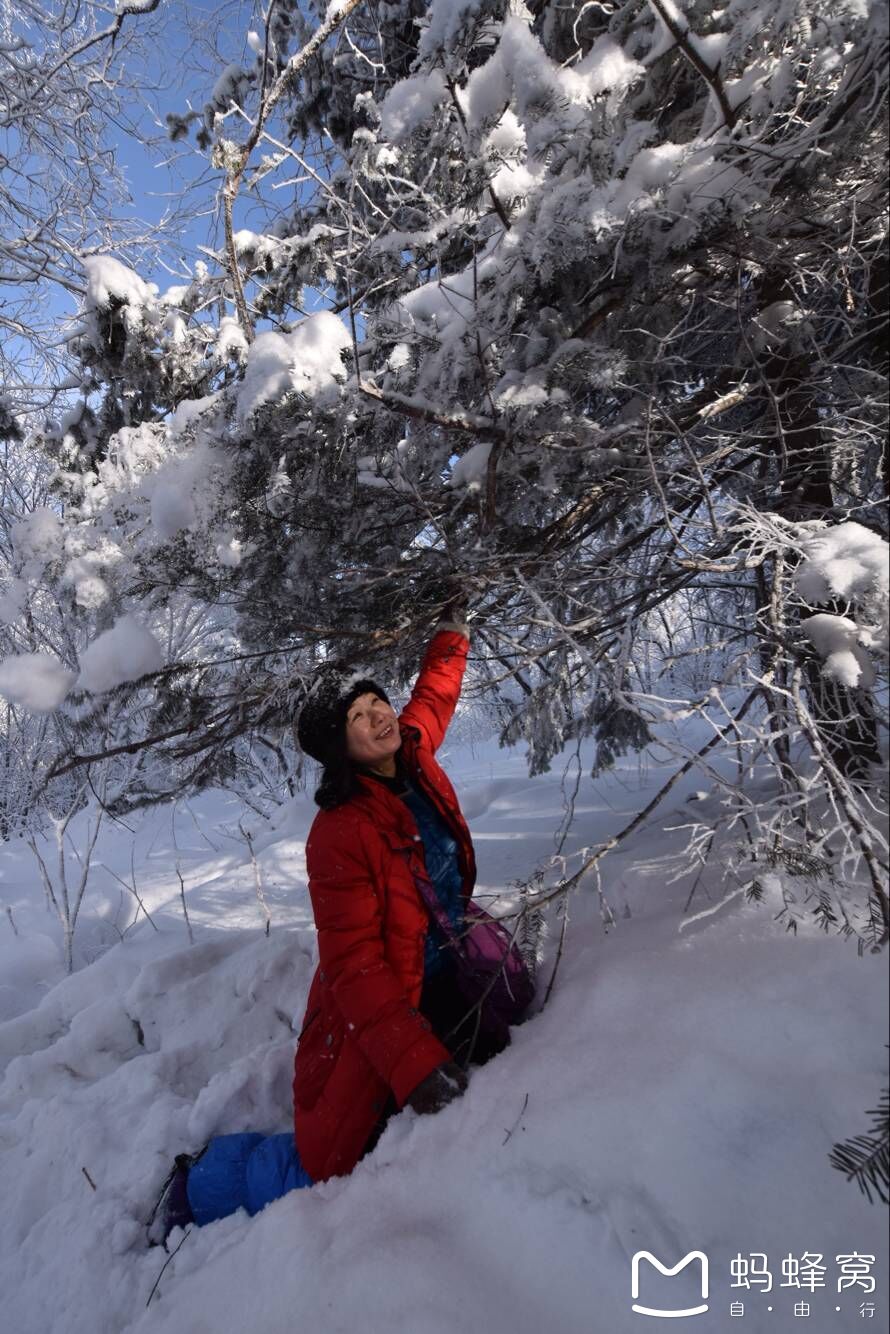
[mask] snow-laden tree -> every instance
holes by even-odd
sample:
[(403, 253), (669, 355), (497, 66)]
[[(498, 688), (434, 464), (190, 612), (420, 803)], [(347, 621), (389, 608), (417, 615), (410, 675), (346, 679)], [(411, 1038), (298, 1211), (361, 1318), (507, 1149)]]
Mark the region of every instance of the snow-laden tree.
[[(700, 766), (717, 800), (707, 819), (692, 823), (686, 865), (739, 835), (729, 869), (756, 895), (766, 873), (783, 876), (790, 923), (809, 896), (823, 920), (876, 942), (888, 923), (876, 772), (888, 633), (877, 609), (887, 576), (879, 493), (887, 395), (881, 344), (887, 301), (885, 186), (886, 0), (753, 0), (506, 5), (499, 0), (319, 6), (316, 27), (287, 0), (248, 39), (252, 63), (225, 69), (202, 113), (170, 109), (171, 136), (193, 134), (218, 169), (227, 236), (216, 265), (199, 265), (192, 282), (162, 294), (110, 255), (86, 260), (83, 317), (71, 344), (88, 386), (79, 410), (47, 435), (68, 517), (66, 541), (90, 562), (110, 603), (144, 617), (178, 593), (232, 620), (239, 643), (226, 662), (166, 663), (163, 720), (144, 736), (197, 769), (255, 731), (286, 738), (309, 671), (322, 655), (358, 659), (371, 670), (408, 679), (433, 617), (460, 583), (472, 592), (476, 682), (501, 709), (505, 740), (527, 740), (532, 770), (542, 771), (569, 740), (595, 735), (600, 765), (685, 711), (705, 721), (703, 747), (677, 757), (676, 775)], [(870, 884), (869, 918), (845, 902), (843, 883), (858, 866)], [(245, 195), (267, 220), (255, 231), (234, 226)], [(606, 847), (585, 858), (573, 879), (594, 870)]]
[(44, 406), (65, 382), (58, 316), (83, 294), (82, 257), (122, 245), (131, 256), (145, 257), (159, 246), (164, 228), (134, 217), (128, 181), (116, 160), (115, 143), (149, 86), (139, 48), (145, 28), (162, 0), (121, 0), (115, 5), (87, 0), (0, 0), (0, 377), (18, 412)]

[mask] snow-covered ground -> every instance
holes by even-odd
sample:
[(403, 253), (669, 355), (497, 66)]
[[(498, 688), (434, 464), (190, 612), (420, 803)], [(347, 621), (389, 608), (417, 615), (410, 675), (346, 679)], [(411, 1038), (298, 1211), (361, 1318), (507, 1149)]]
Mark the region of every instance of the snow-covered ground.
[[(304, 843), (314, 807), (302, 796), (255, 838), (272, 927), (265, 935), (235, 797), (220, 793), (148, 812), (102, 832), (78, 930), (78, 971), (64, 978), (60, 941), (29, 849), (17, 843), (0, 850), (0, 956), (0, 1286), (3, 1330), (14, 1334), (244, 1334), (355, 1334), (479, 1334), (623, 1334), (658, 1326), (632, 1310), (632, 1256), (646, 1250), (669, 1269), (697, 1250), (709, 1260), (708, 1311), (673, 1323), (709, 1334), (724, 1330), (836, 1332), (885, 1326), (889, 1304), (886, 1215), (828, 1164), (832, 1143), (864, 1130), (885, 1078), (886, 960), (812, 929), (791, 937), (774, 919), (775, 905), (721, 900), (718, 865), (705, 875), (684, 918), (691, 883), (640, 869), (681, 835), (666, 832), (693, 792), (679, 785), (646, 827), (603, 862), (603, 888), (616, 920), (606, 931), (595, 884), (577, 891), (555, 989), (547, 1008), (518, 1031), (508, 1052), (472, 1076), (468, 1095), (433, 1118), (402, 1112), (354, 1173), (278, 1200), (253, 1221), (241, 1214), (188, 1235), (159, 1280), (166, 1256), (145, 1244), (143, 1225), (174, 1152), (197, 1149), (215, 1132), (288, 1129), (293, 1048), (313, 967), (314, 935), (305, 882)], [(560, 772), (529, 780), (521, 754), (464, 741), (443, 752), (477, 840), (480, 896), (526, 876), (551, 853), (562, 810)], [(628, 762), (606, 777), (582, 780), (570, 848), (598, 843), (644, 804), (664, 775)], [(678, 1310), (704, 1305), (698, 1259), (668, 1278), (643, 1260), (638, 1304)], [(176, 866), (183, 875), (195, 944), (188, 943)], [(745, 1287), (738, 1258), (773, 1275)], [(855, 1254), (876, 1257), (869, 1280), (856, 1278)], [(113, 876), (131, 879), (153, 921)], [(540, 978), (550, 977), (556, 931), (552, 929)]]

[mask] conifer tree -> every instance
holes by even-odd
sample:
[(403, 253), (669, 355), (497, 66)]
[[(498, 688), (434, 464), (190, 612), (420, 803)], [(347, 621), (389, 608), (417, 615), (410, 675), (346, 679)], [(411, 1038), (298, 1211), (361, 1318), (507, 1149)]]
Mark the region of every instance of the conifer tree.
[[(227, 237), (213, 264), (199, 264), (190, 283), (161, 293), (109, 255), (87, 261), (82, 322), (71, 344), (86, 386), (78, 412), (46, 434), (72, 541), (91, 553), (112, 607), (150, 617), (176, 593), (196, 600), (226, 628), (232, 651), (165, 665), (162, 708), (147, 735), (196, 780), (255, 732), (286, 739), (312, 667), (331, 656), (407, 681), (432, 622), (459, 585), (473, 592), (475, 681), (501, 713), (504, 740), (526, 740), (532, 772), (544, 771), (568, 740), (595, 734), (601, 766), (685, 709), (707, 719), (706, 748), (689, 757), (725, 795), (725, 824), (753, 814), (758, 847), (804, 844), (869, 876), (872, 916), (849, 927), (873, 942), (887, 938), (886, 849), (874, 818), (875, 692), (886, 668), (881, 480), (886, 384), (880, 351), (887, 301), (885, 186), (886, 3), (882, 0), (631, 1), (563, 6), (462, 0), (315, 6), (315, 20), (283, 0), (249, 41), (252, 62), (225, 70), (202, 112), (170, 108), (171, 137), (193, 136), (219, 171)], [(712, 760), (715, 745), (739, 759), (739, 773), (773, 765), (782, 796), (762, 801)], [(244, 192), (266, 220), (258, 232), (234, 226)]]

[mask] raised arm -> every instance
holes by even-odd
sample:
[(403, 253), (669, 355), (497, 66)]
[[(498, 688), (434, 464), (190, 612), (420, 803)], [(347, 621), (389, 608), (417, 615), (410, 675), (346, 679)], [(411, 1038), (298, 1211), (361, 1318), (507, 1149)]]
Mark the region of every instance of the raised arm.
[(408, 703), (400, 716), (400, 723), (419, 728), (423, 734), (426, 742), (433, 751), (437, 750), (443, 740), (459, 699), (466, 663), (469, 643), (467, 626), (456, 621), (440, 623), (428, 647), (416, 682)]

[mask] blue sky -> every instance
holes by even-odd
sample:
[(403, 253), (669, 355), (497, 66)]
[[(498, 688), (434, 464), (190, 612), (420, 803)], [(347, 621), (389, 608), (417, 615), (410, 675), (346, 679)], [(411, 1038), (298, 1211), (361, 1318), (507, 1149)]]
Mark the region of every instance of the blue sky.
[[(166, 137), (164, 114), (202, 108), (225, 62), (251, 59), (245, 38), (255, 6), (245, 0), (224, 4), (164, 0), (154, 16), (148, 48), (145, 68), (133, 67), (146, 83), (144, 100), (131, 106), (127, 120), (108, 126), (119, 166), (125, 171), (133, 200), (132, 214), (156, 224), (171, 207), (184, 202), (192, 216), (186, 229), (171, 235), (168, 262), (183, 261), (190, 269), (200, 256), (199, 246), (219, 247), (223, 233), (215, 199), (222, 173), (211, 167), (206, 154), (196, 149), (193, 136), (175, 145)], [(195, 46), (188, 24), (204, 25), (209, 35), (212, 25), (221, 24), (219, 62)], [(141, 276), (163, 287), (174, 281), (161, 264), (140, 269)]]
[[(228, 11), (242, 11), (243, 20), (231, 22), (232, 41), (225, 41), (227, 59), (236, 59), (246, 48), (245, 36), (253, 6), (244, 0), (226, 4), (163, 0), (156, 14), (129, 20), (145, 32), (144, 51), (140, 56), (126, 55), (126, 81), (143, 87), (141, 96), (133, 96), (120, 117), (106, 120), (106, 139), (128, 184), (131, 202), (116, 209), (110, 220), (112, 235), (114, 219), (139, 220), (156, 225), (170, 207), (181, 203), (194, 206), (186, 210), (193, 215), (183, 229), (171, 232), (164, 257), (170, 267), (192, 266), (200, 254), (200, 245), (218, 245), (220, 230), (213, 201), (220, 176), (194, 148), (194, 143), (171, 145), (164, 132), (163, 118), (166, 111), (184, 111), (189, 101), (200, 109), (216, 77), (208, 67), (205, 75), (196, 64), (211, 65), (208, 58), (198, 61), (185, 21)], [(139, 270), (141, 276), (163, 288), (177, 281), (145, 251), (139, 264), (137, 256), (113, 248), (109, 251)], [(58, 316), (60, 323), (77, 312), (77, 297), (49, 283), (42, 294), (43, 310)], [(14, 300), (15, 293), (7, 288), (4, 295)]]
[[(132, 96), (120, 116), (107, 121), (107, 139), (129, 188), (130, 203), (117, 208), (109, 232), (113, 239), (115, 217), (130, 231), (138, 220), (154, 226), (167, 214), (181, 210), (182, 220), (169, 230), (159, 258), (149, 250), (109, 246), (109, 252), (137, 270), (143, 279), (156, 283), (160, 290), (188, 279), (205, 246), (218, 250), (222, 244), (222, 225), (218, 199), (222, 173), (210, 165), (207, 153), (196, 149), (194, 133), (176, 145), (166, 136), (165, 114), (203, 108), (220, 73), (230, 61), (249, 67), (254, 58), (246, 40), (249, 29), (263, 30), (259, 4), (252, 0), (162, 0), (156, 13), (126, 20), (141, 39), (141, 53), (129, 53), (121, 46), (116, 54), (117, 67), (125, 59), (126, 81), (142, 88), (140, 94)], [(42, 312), (58, 320), (59, 336), (77, 311), (77, 297), (49, 284), (42, 296)], [(236, 203), (235, 226), (263, 230), (263, 212), (248, 198)], [(293, 190), (283, 189), (275, 195), (275, 203), (287, 207), (293, 199)], [(246, 127), (234, 118), (229, 122), (231, 138), (241, 138)]]
[[(145, 59), (129, 63), (129, 73), (144, 84), (143, 97), (133, 100), (120, 119), (108, 122), (108, 139), (114, 149), (116, 163), (127, 179), (132, 203), (118, 215), (156, 225), (170, 210), (181, 206), (189, 216), (181, 229), (171, 229), (162, 263), (153, 262), (146, 252), (141, 263), (133, 263), (142, 277), (162, 289), (180, 280), (202, 255), (201, 247), (219, 248), (222, 244), (222, 224), (217, 199), (222, 173), (210, 165), (207, 153), (196, 149), (194, 134), (174, 145), (167, 137), (164, 119), (167, 112), (185, 113), (190, 107), (200, 111), (226, 63), (233, 62), (249, 66), (253, 59), (245, 38), (250, 27), (257, 27), (257, 5), (248, 0), (162, 0), (159, 10), (145, 19), (133, 19), (146, 33)], [(260, 229), (260, 213), (256, 205), (242, 199), (236, 203), (235, 226)], [(208, 42), (215, 31), (217, 50), (202, 49), (192, 38), (196, 27)], [(72, 299), (56, 293), (60, 313), (72, 314)], [(232, 138), (241, 137), (241, 128), (232, 121)], [(119, 257), (132, 264), (133, 256), (118, 252)], [(165, 264), (179, 273), (171, 274)]]

